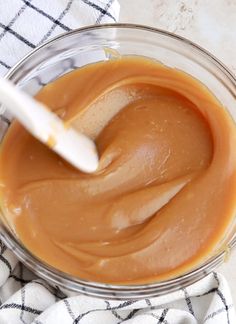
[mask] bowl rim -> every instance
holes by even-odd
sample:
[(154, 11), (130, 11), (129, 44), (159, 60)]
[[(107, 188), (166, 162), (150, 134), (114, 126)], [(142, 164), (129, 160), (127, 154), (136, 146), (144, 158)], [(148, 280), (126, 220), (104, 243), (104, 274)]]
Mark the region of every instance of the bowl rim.
[[(117, 297), (122, 299), (127, 298), (127, 293), (131, 292), (132, 298), (138, 294), (142, 294), (140, 297), (139, 295), (135, 298), (143, 298), (146, 296), (155, 296), (152, 289), (156, 290), (156, 295), (158, 295), (158, 288), (161, 289), (165, 287), (169, 288), (168, 292), (173, 291), (180, 287), (185, 287), (199, 280), (204, 277), (203, 271), (205, 275), (214, 270), (216, 266), (224, 261), (225, 257), (229, 252), (225, 250), (221, 250), (217, 253), (198, 266), (179, 276), (166, 280), (142, 284), (110, 284), (87, 280), (72, 276), (61, 271), (47, 264), (35, 256), (25, 247), (20, 244), (16, 238), (2, 223), (0, 226), (0, 236), (4, 242), (16, 255), (18, 259), (33, 271), (37, 273), (40, 277), (55, 285), (59, 285), (66, 289), (94, 296), (99, 297), (98, 294), (105, 294), (104, 297), (108, 297), (117, 299)], [(236, 79), (233, 73), (224, 64), (208, 51), (186, 38), (164, 30), (139, 24), (123, 23), (114, 23), (110, 24), (92, 25), (75, 29), (61, 34), (49, 40), (31, 51), (19, 61), (6, 73), (5, 78), (11, 80), (24, 63), (38, 52), (43, 48), (53, 44), (62, 39), (71, 36), (85, 32), (94, 31), (101, 29), (125, 29), (140, 30), (157, 34), (174, 39), (183, 43), (186, 45), (195, 49), (217, 66), (220, 71), (233, 83), (236, 90)], [(227, 246), (230, 250), (236, 246), (236, 235), (234, 235)], [(111, 296), (112, 292), (116, 292), (115, 296)], [(74, 284), (77, 287), (67, 287)], [(24, 258), (32, 259), (30, 261)]]
[(51, 45), (59, 40), (72, 35), (83, 32), (92, 31), (99, 29), (109, 28), (130, 29), (134, 29), (161, 34), (161, 35), (169, 37), (182, 42), (189, 46), (194, 48), (201, 52), (214, 61), (214, 63), (225, 73), (226, 71), (228, 75), (236, 84), (236, 77), (233, 72), (231, 72), (229, 68), (220, 60), (209, 51), (189, 39), (171, 32), (162, 29), (140, 24), (126, 23), (106, 23), (108, 24), (90, 25), (74, 29), (70, 31), (62, 33), (48, 40), (42, 44), (33, 49), (9, 69), (9, 71), (5, 74), (4, 78), (11, 79), (16, 70), (27, 60), (32, 56), (43, 48), (50, 44)]

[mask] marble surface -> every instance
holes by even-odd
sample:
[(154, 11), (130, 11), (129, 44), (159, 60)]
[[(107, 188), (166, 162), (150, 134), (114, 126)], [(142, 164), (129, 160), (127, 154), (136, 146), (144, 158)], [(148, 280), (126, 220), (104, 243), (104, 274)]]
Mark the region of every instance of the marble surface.
[[(169, 31), (185, 37), (189, 39), (208, 50), (224, 63), (232, 71), (236, 74), (236, 0), (187, 0), (183, 1), (177, 0), (119, 0), (121, 5), (120, 22), (125, 22), (142, 24), (151, 26)], [(219, 267), (218, 271), (225, 275), (232, 292), (234, 303), (236, 306), (236, 252), (234, 251), (226, 263)]]

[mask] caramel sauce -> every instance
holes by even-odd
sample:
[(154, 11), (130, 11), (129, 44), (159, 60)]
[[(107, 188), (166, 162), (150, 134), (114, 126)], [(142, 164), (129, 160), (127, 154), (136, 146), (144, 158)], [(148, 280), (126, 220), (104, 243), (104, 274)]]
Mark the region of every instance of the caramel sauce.
[(3, 142), (0, 157), (0, 188), (1, 206), (7, 219), (26, 248), (43, 261), (69, 274), (93, 281), (113, 283), (145, 283), (175, 277), (195, 267), (207, 258), (223, 238), (234, 217), (236, 206), (236, 131), (235, 124), (224, 108), (201, 83), (184, 73), (145, 58), (135, 57), (123, 57), (113, 60), (89, 65), (72, 72), (47, 85), (35, 97), (50, 107), (63, 118), (66, 125), (72, 125), (95, 140), (100, 156), (99, 169), (93, 174), (85, 174), (74, 168), (34, 138), (16, 120), (12, 123)]

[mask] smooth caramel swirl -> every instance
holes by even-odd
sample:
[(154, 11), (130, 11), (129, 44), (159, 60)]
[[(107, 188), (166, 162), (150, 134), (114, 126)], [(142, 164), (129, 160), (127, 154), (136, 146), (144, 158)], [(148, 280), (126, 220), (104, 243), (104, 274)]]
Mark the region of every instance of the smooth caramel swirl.
[(36, 98), (48, 105), (63, 118), (66, 124), (70, 124), (95, 139), (100, 157), (99, 169), (93, 174), (84, 174), (72, 167), (35, 139), (16, 122), (11, 125), (4, 141), (0, 157), (1, 196), (2, 206), (8, 222), (15, 230), (23, 244), (38, 257), (47, 263), (65, 272), (89, 280), (117, 283), (145, 283), (179, 275), (197, 265), (205, 259), (222, 239), (235, 214), (236, 173), (235, 125), (222, 106), (204, 86), (183, 72), (169, 68), (149, 59), (134, 57), (124, 57), (87, 66), (68, 74), (43, 88)]

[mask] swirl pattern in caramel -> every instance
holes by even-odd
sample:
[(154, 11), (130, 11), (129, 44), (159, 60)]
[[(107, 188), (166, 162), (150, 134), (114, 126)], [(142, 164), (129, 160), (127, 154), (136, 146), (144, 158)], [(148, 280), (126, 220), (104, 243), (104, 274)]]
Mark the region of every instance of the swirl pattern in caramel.
[(123, 57), (116, 60), (102, 62), (84, 67), (66, 75), (43, 88), (36, 97), (48, 105), (64, 119), (65, 123), (70, 124), (95, 139), (100, 157), (99, 169), (93, 174), (84, 174), (72, 167), (35, 139), (16, 122), (12, 124), (5, 138), (0, 156), (1, 204), (7, 221), (27, 248), (43, 261), (67, 273), (89, 280), (113, 283), (145, 283), (168, 278), (181, 274), (202, 262), (213, 250), (222, 239), (232, 221), (235, 212), (236, 174), (235, 125), (225, 110), (202, 84), (180, 71), (169, 68), (145, 58)]

